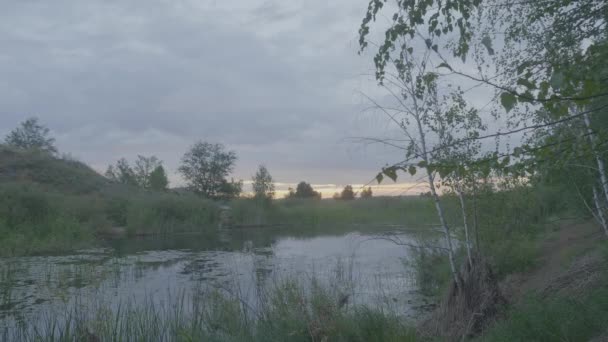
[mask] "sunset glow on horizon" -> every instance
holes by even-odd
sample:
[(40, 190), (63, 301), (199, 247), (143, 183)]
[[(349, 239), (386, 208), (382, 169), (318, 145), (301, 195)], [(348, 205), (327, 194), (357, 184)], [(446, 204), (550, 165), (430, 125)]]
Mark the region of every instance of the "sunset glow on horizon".
[[(407, 196), (418, 195), (422, 192), (428, 192), (428, 186), (424, 183), (416, 183), (410, 182), (394, 183), (378, 184), (374, 182), (371, 184), (350, 184), (353, 188), (353, 191), (358, 194), (365, 188), (370, 187), (372, 190), (373, 196)], [(335, 193), (341, 193), (345, 186), (349, 184), (311, 184), (314, 190), (321, 193), (323, 199), (332, 198)], [(289, 192), (289, 188), (296, 189), (298, 183), (289, 183), (275, 182), (275, 198), (280, 199), (285, 197)], [(251, 195), (250, 185), (251, 181), (245, 181), (244, 188), (248, 190), (243, 192), (247, 196)]]

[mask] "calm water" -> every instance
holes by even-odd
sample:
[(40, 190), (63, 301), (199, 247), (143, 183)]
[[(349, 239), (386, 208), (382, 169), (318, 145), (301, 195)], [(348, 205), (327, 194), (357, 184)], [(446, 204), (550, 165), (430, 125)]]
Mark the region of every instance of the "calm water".
[[(43, 256), (2, 259), (0, 267), (0, 325), (11, 326), (61, 307), (83, 302), (102, 302), (111, 306), (127, 301), (138, 302), (149, 300), (162, 305), (175, 301), (176, 294), (188, 294), (205, 289), (218, 289), (228, 295), (245, 299), (254, 308), (261, 289), (267, 289), (288, 279), (296, 280), (302, 284), (310, 284), (313, 278), (323, 284), (349, 296), (349, 304), (383, 305), (405, 316), (414, 317), (425, 311), (427, 300), (419, 295), (410, 269), (404, 262), (408, 257), (409, 249), (364, 233), (300, 237), (285, 235), (274, 229), (225, 231), (213, 238), (196, 235), (182, 235), (165, 238), (127, 240), (108, 242), (104, 247), (61, 256)], [(402, 240), (410, 239), (408, 234), (397, 233)]]

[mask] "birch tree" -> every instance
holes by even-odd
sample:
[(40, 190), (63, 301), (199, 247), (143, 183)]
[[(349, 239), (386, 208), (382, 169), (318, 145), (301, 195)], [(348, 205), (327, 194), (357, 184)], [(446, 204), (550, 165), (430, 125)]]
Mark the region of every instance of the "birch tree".
[(405, 149), (405, 161), (384, 168), (377, 176), (378, 183), (386, 176), (393, 180), (397, 180), (397, 171), (402, 170), (414, 175), (419, 168), (423, 170), (444, 236), (450, 267), (454, 282), (458, 289), (462, 288), (461, 279), (455, 260), (455, 250), (453, 240), (453, 233), (445, 215), (444, 209), (436, 185), (438, 180), (436, 147), (450, 144), (453, 135), (449, 133), (450, 128), (448, 122), (454, 123), (444, 118), (459, 111), (453, 107), (457, 107), (463, 103), (455, 103), (453, 96), (441, 95), (438, 85), (438, 74), (428, 70), (431, 46), (421, 55), (415, 55), (407, 47), (399, 51), (392, 63), (395, 72), (388, 74), (383, 78), (381, 84), (392, 96), (395, 103), (394, 107), (383, 106), (376, 103), (379, 110), (388, 116), (392, 122), (396, 124), (409, 142)]
[(459, 199), (465, 237), (465, 245), (469, 267), (473, 267), (471, 232), (469, 225), (465, 194), (470, 189), (475, 189), (477, 175), (472, 164), (480, 152), (481, 144), (477, 139), (486, 127), (482, 122), (477, 110), (468, 106), (461, 92), (456, 92), (448, 99), (451, 103), (450, 108), (441, 115), (436, 117), (434, 121), (430, 123), (432, 130), (438, 134), (441, 146), (435, 150), (433, 154), (437, 164), (437, 169), (441, 176), (442, 184), (452, 190)]
[[(522, 146), (515, 149), (514, 155), (521, 156), (521, 163), (525, 164), (524, 168), (533, 183), (542, 183), (559, 186), (570, 190), (572, 197), (584, 205), (602, 228), (603, 232), (608, 236), (608, 227), (605, 217), (607, 199), (605, 189), (606, 175), (604, 167), (604, 157), (598, 144), (605, 144), (605, 123), (592, 123), (590, 113), (593, 109), (583, 110), (571, 105), (569, 118), (577, 118), (535, 132)], [(539, 120), (552, 120), (552, 113), (542, 110), (535, 114)]]

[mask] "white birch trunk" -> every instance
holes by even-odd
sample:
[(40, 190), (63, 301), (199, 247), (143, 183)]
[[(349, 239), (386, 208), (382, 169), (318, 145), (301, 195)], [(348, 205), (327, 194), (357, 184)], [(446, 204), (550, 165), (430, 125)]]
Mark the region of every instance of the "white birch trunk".
[(415, 116), (421, 141), (422, 156), (427, 165), (426, 169), (430, 190), (434, 200), (436, 210), (440, 220), (440, 223), (443, 229), (445, 236), (448, 252), (450, 266), (453, 277), (458, 290), (462, 290), (459, 273), (456, 266), (454, 253), (449, 226), (447, 224), (442, 206), (434, 184), (434, 178), (432, 172), (428, 169), (429, 159), (426, 146), (425, 136), (419, 115)]
[(465, 238), (466, 248), (469, 265), (472, 270), (473, 266), (471, 251), (471, 244), (469, 236), (469, 232), (467, 218), (466, 208), (465, 203), (464, 196), (463, 192), (459, 189), (457, 191), (460, 202), (461, 209), (463, 218), (463, 222), (465, 234)]
[(477, 190), (477, 180), (474, 180), (473, 187), (473, 229), (474, 229), (476, 244), (475, 242), (476, 251), (479, 256), (480, 253), (480, 245), (478, 229), (478, 222), (477, 203), (477, 199), (478, 195)]
[(593, 197), (596, 210), (596, 216), (599, 222), (603, 229), (606, 236), (608, 237), (608, 227), (604, 214), (603, 210), (598, 193), (598, 192), (595, 186), (593, 186)]
[(586, 128), (589, 135), (589, 140), (591, 145), (591, 149), (596, 161), (603, 192), (607, 202), (608, 202), (608, 181), (605, 170), (605, 166), (603, 161), (597, 152), (595, 148), (595, 143), (592, 135), (593, 133), (590, 122), (589, 116), (586, 112), (583, 116)]

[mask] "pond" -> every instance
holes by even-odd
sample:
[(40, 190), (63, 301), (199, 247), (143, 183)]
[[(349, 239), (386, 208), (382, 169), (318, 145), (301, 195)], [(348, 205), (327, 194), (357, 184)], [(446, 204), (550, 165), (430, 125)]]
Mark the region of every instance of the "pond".
[[(342, 293), (349, 305), (384, 306), (405, 317), (414, 318), (429, 309), (429, 299), (419, 294), (411, 267), (405, 261), (411, 257), (409, 249), (370, 233), (355, 232), (309, 236), (286, 233), (279, 229), (261, 229), (224, 230), (212, 237), (193, 234), (164, 237), (120, 240), (106, 242), (102, 247), (78, 252), (71, 255), (4, 258), (0, 267), (0, 331), (13, 329), (22, 322), (35, 320), (44, 315), (51, 315), (62, 308), (91, 303), (103, 303), (115, 308), (125, 302), (140, 303), (147, 301), (162, 305), (176, 302), (178, 297), (189, 298), (194, 292), (215, 289), (229, 296), (236, 296), (255, 311), (262, 289), (269, 289), (288, 280), (307, 286), (313, 281)], [(402, 231), (390, 233), (404, 241), (413, 241), (412, 235)]]

